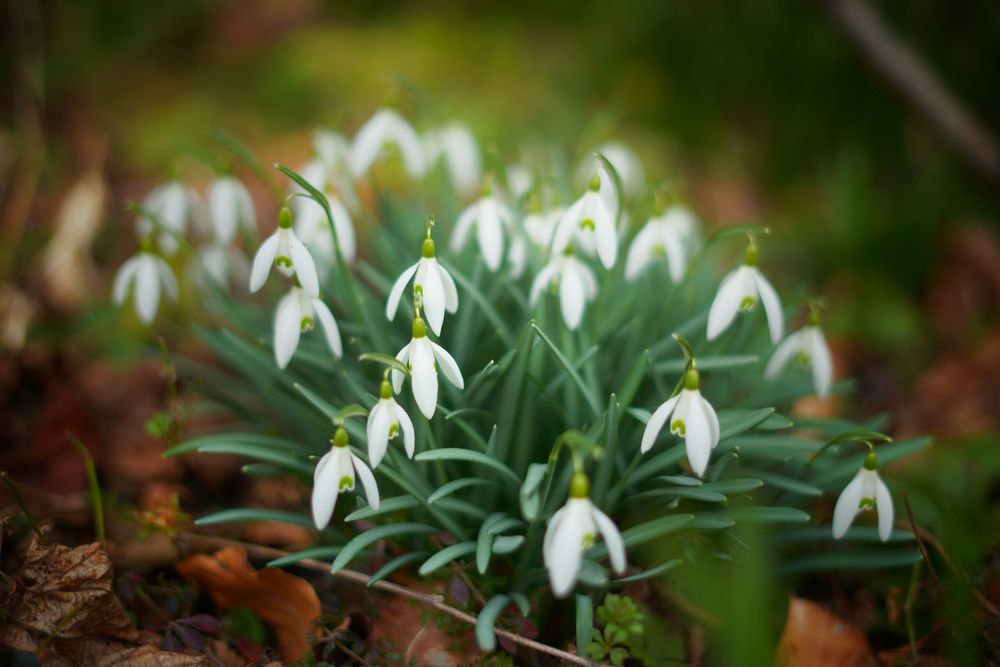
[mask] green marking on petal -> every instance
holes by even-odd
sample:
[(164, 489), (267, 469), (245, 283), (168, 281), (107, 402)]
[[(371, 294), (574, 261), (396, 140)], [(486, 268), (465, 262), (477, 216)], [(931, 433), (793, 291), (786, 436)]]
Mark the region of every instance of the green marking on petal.
[(342, 492), (346, 490), (353, 490), (354, 486), (354, 480), (352, 477), (344, 475), (339, 482), (339, 491)]
[(301, 319), (300, 326), (300, 332), (306, 332), (311, 331), (314, 326), (314, 320), (311, 316), (306, 316)]
[(744, 311), (744, 312), (752, 310), (755, 305), (757, 299), (753, 296), (747, 296), (743, 298), (740, 304), (740, 310)]
[(579, 228), (582, 230), (594, 232), (596, 230), (596, 226), (593, 220), (588, 218), (582, 220), (579, 224)]
[(809, 353), (804, 351), (800, 351), (794, 356), (795, 363), (801, 367), (806, 369), (810, 367), (811, 363), (811, 357)]
[(395, 439), (399, 433), (399, 427), (398, 423), (394, 422), (389, 427), (388, 435), (388, 439), (391, 440)]
[(588, 549), (594, 545), (596, 536), (591, 533), (585, 533), (582, 539), (582, 547), (584, 550)]
[(859, 502), (859, 509), (867, 511), (874, 510), (875, 508), (875, 503), (874, 499), (870, 498), (861, 498)]
[(675, 419), (671, 424), (671, 433), (678, 434), (683, 437), (686, 435), (686, 426), (683, 420), (679, 419)]
[(652, 256), (656, 258), (664, 258), (666, 255), (666, 251), (665, 247), (661, 244), (655, 244), (652, 249)]
[(278, 255), (275, 260), (275, 264), (279, 267), (284, 268), (290, 268), (293, 266), (291, 258), (283, 255)]

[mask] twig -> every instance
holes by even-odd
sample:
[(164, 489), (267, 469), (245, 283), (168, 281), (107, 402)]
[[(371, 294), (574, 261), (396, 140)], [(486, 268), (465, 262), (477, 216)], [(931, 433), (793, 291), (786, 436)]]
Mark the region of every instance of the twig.
[(920, 533), (916, 526), (908, 496), (905, 492), (902, 497), (909, 521), (916, 538), (918, 549), (924, 562), (927, 566), (929, 573), (941, 599), (947, 601), (942, 584), (931, 561), (925, 545)]
[(335, 645), (357, 663), (366, 667), (371, 667), (370, 663), (365, 659), (349, 648), (343, 642), (338, 639), (334, 638)]
[[(186, 546), (188, 553), (201, 553), (213, 551), (228, 546), (239, 546), (245, 549), (249, 555), (262, 559), (272, 560), (290, 555), (287, 551), (210, 535), (187, 532), (183, 532), (178, 535), (177, 543), (183, 552)], [(475, 626), (477, 621), (476, 617), (451, 606), (444, 602), (444, 596), (420, 592), (386, 580), (380, 580), (370, 585), (370, 587), (414, 600), (471, 625)], [(493, 628), (496, 634), (529, 649), (552, 656), (564, 662), (585, 667), (607, 667), (601, 663), (596, 663), (579, 656), (500, 628)], [(340, 569), (333, 576), (359, 584), (368, 586), (371, 577), (363, 573), (347, 569)], [(323, 573), (330, 574), (330, 564), (312, 559), (304, 559), (296, 562), (297, 566)]]
[(973, 170), (995, 187), (1000, 186), (1000, 149), (994, 136), (948, 90), (911, 49), (901, 42), (866, 0), (824, 0), (830, 14), (865, 59), (951, 146)]

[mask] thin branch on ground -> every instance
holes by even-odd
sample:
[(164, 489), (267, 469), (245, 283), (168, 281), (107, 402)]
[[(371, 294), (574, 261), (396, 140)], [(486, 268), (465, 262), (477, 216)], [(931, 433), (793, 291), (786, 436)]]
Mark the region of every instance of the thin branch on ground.
[[(289, 556), (290, 552), (270, 547), (215, 536), (189, 532), (179, 533), (176, 541), (182, 555), (211, 552), (229, 546), (240, 546), (252, 557), (269, 560)], [(379, 580), (369, 586), (376, 589), (411, 599), (473, 626), (477, 623), (476, 617), (451, 606), (444, 602), (443, 596), (421, 592), (384, 580)], [(596, 663), (579, 656), (500, 628), (493, 628), (497, 635), (532, 650), (549, 655), (567, 663), (588, 667), (604, 667), (602, 663)], [(346, 568), (333, 573), (334, 577), (368, 586), (371, 576)], [(294, 563), (299, 567), (330, 574), (330, 564), (312, 559), (304, 559)]]

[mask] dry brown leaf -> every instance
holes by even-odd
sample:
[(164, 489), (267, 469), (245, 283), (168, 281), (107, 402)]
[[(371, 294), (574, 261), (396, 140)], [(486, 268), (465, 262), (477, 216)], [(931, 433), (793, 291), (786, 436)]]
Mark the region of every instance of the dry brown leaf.
[(786, 623), (778, 646), (776, 663), (784, 667), (859, 667), (876, 664), (865, 635), (842, 619), (813, 602), (800, 598), (792, 597), (789, 601)]
[(208, 591), (219, 608), (246, 607), (258, 614), (273, 630), (284, 661), (300, 661), (309, 650), (308, 635), (313, 631), (312, 624), (320, 613), (320, 601), (311, 585), (304, 580), (275, 568), (266, 568), (258, 571), (248, 562), (245, 550), (236, 545), (218, 551), (213, 555), (197, 554), (177, 563), (176, 568), (181, 575)]
[(25, 555), (25, 562), (3, 607), (9, 614), (6, 624), (0, 627), (0, 644), (41, 654), (46, 665), (66, 666), (155, 665), (165, 667), (194, 667), (208, 664), (205, 657), (160, 651), (153, 644), (159, 639), (135, 628), (112, 589), (113, 575), (109, 557), (99, 542), (72, 548), (61, 545), (43, 545), (34, 539)]

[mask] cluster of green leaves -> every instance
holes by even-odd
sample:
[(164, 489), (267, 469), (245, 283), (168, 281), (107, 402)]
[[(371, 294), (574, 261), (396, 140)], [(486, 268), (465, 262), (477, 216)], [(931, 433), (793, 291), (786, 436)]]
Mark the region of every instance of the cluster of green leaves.
[[(745, 315), (718, 340), (705, 341), (706, 314), (718, 284), (717, 244), (706, 244), (678, 285), (672, 283), (664, 265), (655, 267), (634, 284), (624, 281), (621, 265), (599, 272), (599, 292), (577, 332), (566, 329), (552, 297), (530, 309), (525, 293), (543, 258), (533, 256), (528, 275), (513, 279), (505, 270), (490, 275), (474, 248), (453, 256), (442, 253), (461, 204), (446, 187), (409, 189), (405, 195), (378, 189), (376, 202), (356, 219), (364, 238), (362, 257), (352, 266), (330, 266), (322, 297), (337, 316), (344, 339), (344, 359), (333, 359), (317, 336), (305, 336), (290, 367), (279, 370), (272, 355), (269, 304), (276, 302), (277, 290), (247, 300), (216, 289), (205, 295), (206, 323), (195, 330), (218, 359), (218, 364), (182, 363), (181, 373), (238, 424), (238, 430), (202, 435), (169, 449), (168, 457), (192, 452), (239, 454), (251, 460), (244, 471), (256, 476), (295, 475), (307, 483), (332, 434), (333, 424), (375, 402), (383, 367), (368, 361), (395, 354), (411, 338), (408, 318), (385, 321), (384, 300), (396, 276), (418, 259), (426, 212), (437, 212), (438, 257), (455, 279), (460, 293), (460, 310), (446, 320), (440, 343), (454, 355), (467, 380), (463, 392), (442, 382), (435, 418), (426, 421), (416, 409), (407, 387), (397, 399), (415, 421), (418, 454), (408, 460), (397, 440), (375, 472), (383, 499), (378, 509), (342, 499), (333, 525), (320, 533), (316, 546), (272, 563), (281, 566), (303, 558), (331, 559), (336, 572), (386, 540), (389, 559), (371, 575), (374, 583), (412, 565), (424, 577), (466, 570), (483, 598), (476, 635), (485, 650), (496, 645), (492, 629), (509, 606), (525, 617), (537, 606), (546, 589), (541, 544), (547, 520), (564, 503), (573, 465), (553, 447), (569, 436), (586, 455), (594, 502), (617, 521), (633, 566), (626, 576), (613, 580), (602, 562), (607, 548), (599, 543), (586, 553), (580, 584), (604, 592), (708, 558), (729, 561), (739, 553), (739, 540), (717, 540), (740, 523), (765, 526), (779, 548), (783, 571), (904, 565), (919, 558), (911, 544), (871, 547), (876, 538), (870, 528), (854, 527), (843, 548), (829, 548), (829, 526), (814, 525), (809, 510), (821, 495), (835, 493), (861, 466), (865, 452), (845, 441), (824, 446), (844, 432), (880, 428), (880, 421), (859, 425), (839, 419), (790, 419), (782, 414), (795, 400), (812, 392), (807, 375), (791, 372), (772, 384), (762, 380), (762, 368), (772, 348), (759, 312)], [(684, 335), (697, 353), (703, 393), (717, 409), (722, 436), (704, 480), (688, 473), (683, 442), (666, 435), (646, 456), (638, 452), (640, 436), (651, 410), (669, 397), (687, 363), (672, 334)], [(311, 526), (307, 513), (232, 507), (198, 519), (200, 525), (267, 519)], [(567, 164), (555, 156), (545, 168), (556, 197), (567, 203), (576, 197)], [(879, 461), (885, 464), (925, 447), (926, 437), (879, 446)], [(354, 453), (365, 458), (365, 430), (361, 420), (345, 420)], [(646, 221), (652, 197), (639, 197), (625, 204), (634, 224)], [(325, 198), (289, 169), (281, 169), (325, 206)], [(590, 596), (578, 595), (579, 611), (589, 614)], [(891, 542), (908, 543), (913, 535), (897, 530)], [(630, 237), (620, 239), (621, 256)]]
[(644, 633), (644, 615), (638, 608), (632, 599), (625, 595), (608, 594), (596, 613), (596, 622), (592, 630), (591, 641), (584, 646), (586, 653), (592, 660), (609, 662), (617, 667), (621, 666), (631, 653), (633, 644), (640, 640)]

